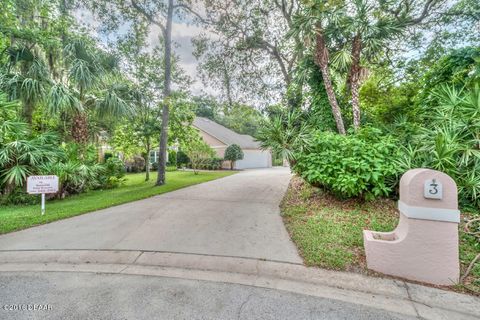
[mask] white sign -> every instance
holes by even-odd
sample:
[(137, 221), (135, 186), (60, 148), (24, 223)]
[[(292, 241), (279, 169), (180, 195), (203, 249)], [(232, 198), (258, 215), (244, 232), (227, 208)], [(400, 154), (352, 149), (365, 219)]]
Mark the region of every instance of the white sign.
[(443, 198), (443, 188), (442, 183), (435, 179), (430, 179), (432, 180), (426, 180), (424, 184), (424, 197), (428, 199), (435, 199), (439, 200)]
[(54, 193), (58, 192), (58, 188), (59, 182), (58, 177), (54, 175), (49, 175), (47, 176), (32, 176), (28, 177), (27, 182), (27, 192), (30, 194), (45, 194)]

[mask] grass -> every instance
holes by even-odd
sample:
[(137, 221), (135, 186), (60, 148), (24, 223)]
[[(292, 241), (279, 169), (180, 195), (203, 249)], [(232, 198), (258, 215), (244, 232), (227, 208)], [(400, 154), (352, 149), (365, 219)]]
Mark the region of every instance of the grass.
[[(306, 265), (338, 270), (356, 272), (374, 275), (374, 273), (367, 270), (363, 244), (363, 230), (390, 231), (394, 229), (398, 222), (398, 215), (394, 201), (387, 199), (382, 199), (370, 202), (364, 202), (356, 200), (340, 200), (324, 191), (306, 184), (299, 177), (294, 177), (282, 203), (282, 213), (286, 227), (304, 260)], [(480, 243), (474, 237), (463, 232), (463, 225), (460, 225), (460, 257), (462, 274), (476, 255), (480, 252)], [(478, 263), (463, 284), (452, 289), (470, 292), (476, 294), (480, 293), (480, 264)]]
[(40, 205), (10, 206), (0, 206), (0, 234), (16, 231), (70, 217), (97, 210), (125, 203), (150, 197), (200, 183), (224, 177), (232, 174), (234, 172), (224, 171), (220, 171), (202, 172), (197, 175), (189, 171), (176, 171), (167, 173), (167, 183), (159, 187), (154, 186), (157, 177), (156, 173), (152, 173), (149, 182), (144, 181), (145, 177), (144, 173), (126, 175), (126, 182), (121, 186), (115, 189), (90, 191), (82, 194), (69, 197), (63, 200), (46, 201), (46, 213), (43, 217), (40, 213)]

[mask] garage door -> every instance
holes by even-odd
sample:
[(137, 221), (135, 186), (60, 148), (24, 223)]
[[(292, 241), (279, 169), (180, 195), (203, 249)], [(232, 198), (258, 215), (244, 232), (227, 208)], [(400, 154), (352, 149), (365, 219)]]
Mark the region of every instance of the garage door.
[(261, 168), (266, 168), (272, 166), (271, 154), (267, 151), (255, 150), (243, 150), (244, 154), (244, 159), (242, 160), (236, 161), (235, 165), (235, 169)]

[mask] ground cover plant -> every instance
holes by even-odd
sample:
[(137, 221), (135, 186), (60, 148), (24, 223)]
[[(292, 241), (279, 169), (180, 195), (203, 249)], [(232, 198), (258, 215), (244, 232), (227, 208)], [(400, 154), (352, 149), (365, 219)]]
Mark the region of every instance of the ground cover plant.
[[(296, 245), (306, 265), (345, 271), (358, 272), (371, 275), (376, 275), (366, 268), (366, 260), (363, 245), (363, 237), (362, 233), (364, 229), (379, 231), (392, 231), (398, 223), (398, 214), (395, 201), (383, 198), (375, 201), (360, 201), (356, 199), (340, 200), (332, 194), (324, 189), (313, 187), (298, 177), (294, 177), (285, 196), (281, 206), (283, 218), (287, 229)], [(465, 220), (480, 216), (473, 213), (462, 212), (462, 222), (459, 227), (460, 239), (460, 251), (461, 273), (465, 274), (470, 264), (480, 250), (480, 244), (475, 236), (465, 232)], [(451, 289), (480, 295), (480, 266), (474, 265), (468, 275), (463, 280), (461, 284)]]

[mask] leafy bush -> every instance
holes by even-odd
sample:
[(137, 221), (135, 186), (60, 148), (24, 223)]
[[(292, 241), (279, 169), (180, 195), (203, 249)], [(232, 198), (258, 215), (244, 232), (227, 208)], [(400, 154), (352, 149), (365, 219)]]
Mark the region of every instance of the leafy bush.
[(187, 166), (190, 162), (190, 160), (188, 156), (185, 152), (182, 151), (178, 151), (177, 154), (177, 167)]
[(107, 162), (108, 160), (109, 159), (113, 157), (113, 154), (110, 152), (105, 152), (104, 155), (104, 161)]
[(114, 157), (109, 157), (103, 166), (105, 170), (98, 178), (99, 182), (98, 188), (110, 189), (115, 188), (121, 185), (125, 181), (124, 177), (126, 172), (126, 169), (123, 161), (118, 158)]
[(198, 174), (197, 169), (201, 169), (201, 166), (209, 159), (214, 157), (215, 151), (201, 139), (192, 139), (184, 148), (184, 150), (190, 160), (190, 164), (192, 169), (193, 169), (195, 174)]
[(133, 159), (129, 160), (125, 162), (125, 165), (127, 172), (131, 172), (135, 173), (142, 172), (145, 168), (145, 160), (143, 157), (139, 156), (134, 156)]
[(20, 187), (16, 187), (18, 188), (13, 189), (9, 194), (2, 197), (0, 197), (0, 204), (5, 205), (31, 205), (40, 203), (40, 196), (38, 195), (31, 195), (26, 192), (24, 188)]
[(232, 171), (234, 169), (234, 165), (237, 160), (242, 160), (244, 156), (244, 154), (240, 146), (236, 144), (231, 144), (233, 145), (229, 145), (225, 151), (224, 159), (230, 161), (231, 163), (231, 167)]
[(64, 156), (63, 152), (58, 146), (57, 136), (51, 133), (33, 134), (26, 123), (20, 122), (15, 119), (15, 113), (16, 103), (6, 103), (4, 95), (0, 93), (0, 188), (0, 193), (7, 194), (11, 192), (15, 187), (24, 185), (28, 175), (38, 174), (38, 168), (45, 164), (58, 162)]
[(110, 176), (116, 177), (117, 178), (121, 178), (125, 176), (126, 170), (125, 165), (121, 159), (115, 157), (111, 157), (106, 160), (106, 161), (104, 165), (106, 172), (105, 170), (105, 175)]
[(167, 165), (170, 166), (177, 166), (177, 152), (173, 150), (172, 150), (168, 152), (168, 161)]
[(396, 163), (402, 172), (412, 168), (429, 168), (441, 171), (451, 176), (458, 185), (460, 202), (464, 206), (473, 205), (480, 208), (480, 146), (479, 142), (480, 132), (480, 86), (468, 91), (456, 89), (454, 85), (432, 92), (438, 102), (437, 107), (429, 111), (428, 123), (426, 127), (414, 136), (406, 147), (402, 147), (403, 154)]
[(105, 167), (99, 164), (86, 164), (75, 161), (68, 161), (66, 162), (60, 162), (47, 164), (41, 167), (41, 173), (47, 175), (55, 175), (59, 177), (59, 191), (57, 194), (57, 198), (63, 198), (69, 195), (81, 193), (92, 189), (101, 188), (104, 182), (103, 179), (105, 172)]
[(197, 169), (204, 170), (220, 170), (222, 167), (223, 159), (215, 157), (211, 158), (208, 158), (200, 159), (198, 163), (197, 164)]
[(272, 116), (268, 119), (264, 120), (258, 134), (258, 139), (260, 142), (261, 148), (265, 150), (270, 149), (280, 161), (280, 165), (283, 164), (283, 158), (293, 165), (295, 161), (294, 157), (296, 152), (301, 152), (306, 144), (309, 136), (308, 134), (311, 130), (310, 126), (306, 123), (306, 120), (301, 112), (297, 111), (282, 111), (285, 113), (280, 113)]
[(390, 136), (382, 136), (379, 130), (365, 127), (356, 134), (345, 136), (327, 132), (318, 132), (313, 135), (308, 148), (295, 156), (297, 161), (293, 169), (307, 181), (311, 184), (325, 188), (342, 197), (360, 197), (368, 200), (377, 197), (390, 195), (394, 188), (399, 173), (395, 166), (394, 159), (398, 157), (398, 153), (395, 139)]

